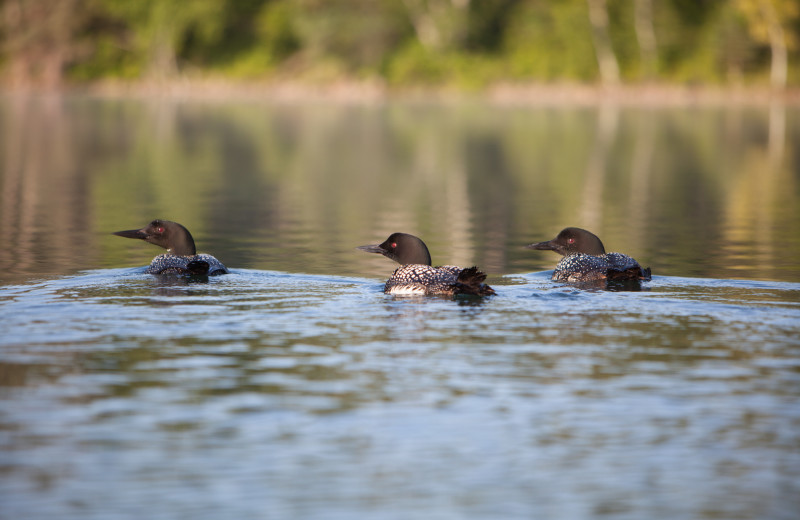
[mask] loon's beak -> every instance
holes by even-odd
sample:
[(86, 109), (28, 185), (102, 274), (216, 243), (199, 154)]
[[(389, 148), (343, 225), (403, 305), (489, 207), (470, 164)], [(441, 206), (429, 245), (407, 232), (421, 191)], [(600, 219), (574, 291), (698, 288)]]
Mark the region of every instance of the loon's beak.
[(542, 250), (550, 250), (555, 252), (565, 257), (568, 253), (563, 245), (554, 239), (555, 240), (546, 241), (532, 244), (524, 246), (529, 249)]
[(556, 251), (557, 249), (556, 245), (554, 245), (552, 241), (547, 241), (543, 242), (535, 243), (523, 246), (528, 249), (543, 250), (551, 250)]
[(387, 252), (379, 246), (381, 245), (374, 244), (376, 245), (365, 245), (356, 247), (357, 250), (359, 250), (370, 253), (383, 254)]
[(146, 233), (145, 229), (141, 229), (137, 230), (132, 230), (118, 231), (111, 234), (127, 238), (138, 239), (146, 240), (150, 235)]

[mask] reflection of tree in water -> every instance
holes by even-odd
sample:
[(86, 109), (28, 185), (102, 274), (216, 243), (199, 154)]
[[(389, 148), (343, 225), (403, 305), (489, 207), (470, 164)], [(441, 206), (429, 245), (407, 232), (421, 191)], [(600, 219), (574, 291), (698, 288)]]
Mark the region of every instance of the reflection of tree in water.
[(385, 179), (381, 192), (387, 195), (380, 198), (387, 203), (377, 208), (375, 227), (379, 230), (378, 235), (398, 231), (417, 232), (431, 248), (434, 264), (472, 265), (475, 261), (474, 210), (470, 195), (468, 154), (464, 150), (464, 144), (469, 138), (470, 132), (459, 125), (459, 115), (436, 108), (433, 116), (412, 111), (405, 117), (396, 118), (387, 139), (404, 141), (407, 152), (407, 171), (397, 171), (397, 177)]
[(9, 98), (3, 105), (4, 115), (0, 120), (2, 140), (2, 177), (0, 181), (0, 222), (0, 242), (0, 272), (7, 276), (25, 272), (50, 273), (70, 271), (91, 264), (96, 252), (92, 250), (93, 240), (83, 231), (92, 226), (91, 192), (88, 188), (90, 169), (78, 159), (84, 149), (77, 136), (79, 123), (72, 118), (59, 96), (45, 97), (20, 95)]
[(513, 167), (510, 160), (505, 132), (497, 132), (490, 129), (482, 129), (464, 139), (462, 153), (466, 159), (469, 170), (470, 195), (473, 201), (475, 210), (472, 218), (474, 222), (476, 254), (471, 261), (482, 267), (490, 276), (497, 273), (507, 272), (508, 268), (509, 245), (516, 237), (508, 237), (513, 229), (515, 210), (513, 203), (516, 188)]
[(606, 182), (609, 150), (616, 138), (619, 119), (619, 109), (616, 105), (604, 104), (599, 107), (596, 125), (596, 132), (588, 158), (577, 215), (580, 225), (589, 229), (598, 229), (602, 227), (603, 216), (604, 190)]
[(800, 249), (793, 237), (798, 208), (790, 142), (794, 109), (777, 104), (767, 108), (652, 108), (498, 107), (489, 105), (420, 103), (377, 105), (177, 102), (173, 100), (115, 100), (58, 96), (5, 98), (0, 105), (2, 140), (0, 183), (0, 269), (6, 279), (27, 274), (65, 273), (83, 268), (146, 265), (158, 251), (115, 242), (107, 233), (161, 216), (189, 226), (201, 251), (213, 253), (228, 265), (297, 272), (386, 276), (392, 265), (360, 256), (351, 248), (400, 230), (419, 234), (429, 245), (435, 263), (477, 264), (492, 274), (552, 267), (553, 259), (535, 257), (513, 246), (545, 237), (570, 224), (597, 231), (609, 248), (648, 258), (657, 274), (721, 275), (781, 277)]
[(796, 238), (784, 228), (793, 215), (797, 218), (797, 203), (786, 195), (796, 192), (796, 181), (785, 166), (786, 108), (782, 103), (775, 101), (765, 110), (766, 126), (765, 142), (748, 146), (741, 162), (735, 165), (731, 174), (730, 194), (727, 198), (725, 238), (727, 242), (733, 244), (733, 254), (740, 259), (734, 267), (742, 271), (742, 276), (756, 278), (770, 277), (775, 271), (776, 248), (796, 247)]
[(632, 244), (646, 244), (648, 224), (648, 209), (652, 203), (650, 196), (651, 182), (650, 182), (653, 169), (653, 159), (655, 148), (657, 127), (654, 122), (655, 114), (652, 109), (645, 109), (637, 113), (635, 120), (635, 131), (633, 155), (630, 174), (630, 211), (628, 231)]

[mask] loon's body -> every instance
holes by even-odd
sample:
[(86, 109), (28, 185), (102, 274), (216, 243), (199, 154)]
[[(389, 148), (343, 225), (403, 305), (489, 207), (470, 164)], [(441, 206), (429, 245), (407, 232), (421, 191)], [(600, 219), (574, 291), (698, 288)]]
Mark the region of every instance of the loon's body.
[(541, 250), (552, 250), (564, 256), (555, 268), (551, 280), (562, 282), (590, 282), (600, 280), (651, 280), (650, 268), (644, 269), (630, 256), (614, 252), (606, 253), (603, 244), (597, 236), (588, 231), (578, 228), (565, 228), (552, 240), (528, 245), (527, 248)]
[(167, 253), (156, 256), (144, 272), (148, 274), (156, 274), (160, 275), (167, 274), (212, 275), (227, 274), (228, 270), (219, 260), (212, 256), (207, 254), (197, 254), (190, 256), (181, 256)]
[(426, 246), (422, 240), (415, 236), (403, 233), (394, 233), (382, 244), (361, 246), (356, 249), (367, 252), (381, 254), (401, 264), (394, 272), (384, 286), (384, 293), (396, 295), (433, 295), (454, 296), (460, 294), (480, 296), (494, 295), (495, 291), (489, 286), (483, 283), (487, 276), (476, 267), (464, 268), (449, 265), (432, 268), (430, 255)]
[(184, 226), (174, 222), (157, 219), (144, 228), (137, 230), (130, 230), (115, 232), (114, 235), (130, 238), (140, 239), (167, 249), (167, 253), (156, 256), (145, 272), (149, 274), (157, 274), (202, 275), (209, 276), (229, 273), (227, 268), (213, 256), (206, 254), (197, 254), (192, 236)]

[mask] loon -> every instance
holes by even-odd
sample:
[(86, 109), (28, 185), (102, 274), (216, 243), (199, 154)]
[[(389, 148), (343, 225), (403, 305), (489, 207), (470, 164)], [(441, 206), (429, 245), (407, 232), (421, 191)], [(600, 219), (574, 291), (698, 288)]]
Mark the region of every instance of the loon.
[(475, 266), (465, 269), (449, 265), (438, 267), (432, 267), (430, 254), (424, 242), (416, 236), (404, 233), (393, 233), (382, 244), (360, 246), (356, 249), (367, 252), (380, 254), (401, 264), (394, 272), (384, 286), (384, 293), (396, 295), (434, 295), (453, 296), (459, 294), (481, 296), (495, 295), (495, 291), (489, 286), (483, 283), (487, 276)]
[(136, 230), (130, 230), (114, 232), (114, 235), (129, 238), (140, 239), (167, 249), (167, 253), (156, 256), (145, 272), (149, 274), (212, 275), (227, 274), (228, 270), (221, 262), (211, 255), (203, 254), (197, 254), (193, 238), (188, 230), (180, 224), (166, 220), (156, 219), (144, 228)]
[(543, 250), (552, 250), (564, 256), (555, 268), (551, 280), (562, 282), (584, 282), (602, 280), (651, 280), (651, 268), (643, 269), (632, 257), (616, 252), (606, 253), (603, 244), (597, 236), (590, 232), (579, 228), (569, 227), (562, 230), (557, 237), (549, 241), (536, 243), (525, 246), (530, 249)]

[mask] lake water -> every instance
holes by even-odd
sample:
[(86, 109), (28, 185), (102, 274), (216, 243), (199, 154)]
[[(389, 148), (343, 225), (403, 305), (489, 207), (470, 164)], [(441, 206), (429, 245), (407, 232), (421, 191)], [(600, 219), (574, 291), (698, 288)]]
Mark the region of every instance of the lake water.
[[(139, 518), (485, 519), (676, 518), (795, 519), (800, 507), (800, 108), (793, 106), (588, 107), (406, 102), (350, 104), (115, 99), (78, 96), (26, 97), (0, 97), (0, 456), (0, 518), (118, 519)], [(395, 266), (385, 258), (356, 251), (358, 245), (382, 241), (392, 231), (412, 232), (426, 240), (436, 264), (480, 265), (499, 294), (488, 299), (398, 298), (382, 295), (382, 283)], [(653, 269), (654, 277), (637, 291), (586, 290), (549, 281), (556, 254), (522, 249), (572, 224), (596, 231), (608, 249), (629, 253)], [(109, 233), (139, 227), (157, 217), (178, 221), (190, 228), (201, 251), (215, 254), (233, 273), (203, 281), (155, 277), (141, 273), (159, 248)]]

